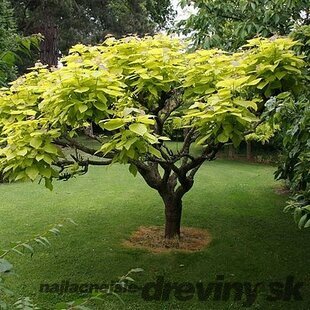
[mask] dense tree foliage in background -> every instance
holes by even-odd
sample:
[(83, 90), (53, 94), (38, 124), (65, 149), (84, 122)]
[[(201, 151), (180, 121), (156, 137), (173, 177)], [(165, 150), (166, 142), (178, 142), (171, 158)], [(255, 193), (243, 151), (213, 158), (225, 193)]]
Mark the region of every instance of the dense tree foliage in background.
[(231, 0), (227, 1), (217, 0), (199, 0), (195, 1), (187, 0), (181, 0), (183, 7), (191, 3), (198, 10), (179, 25), (180, 31), (187, 34), (192, 33), (194, 41), (194, 46), (203, 48), (218, 47), (227, 50), (234, 50), (244, 44), (246, 40), (258, 35), (265, 37), (269, 37), (275, 35), (285, 35), (291, 32), (296, 25), (305, 25), (310, 23), (310, 15), (309, 0)]
[(13, 17), (13, 11), (9, 3), (5, 0), (1, 0), (0, 3), (0, 86), (5, 84), (5, 82), (14, 78), (14, 71), (10, 57), (6, 54), (10, 51), (15, 47), (14, 43), (16, 35), (16, 28), (15, 21)]
[(298, 40), (301, 44), (295, 47), (295, 48), (299, 54), (304, 56), (307, 64), (308, 70), (308, 76), (310, 72), (310, 25), (303, 25), (305, 26), (296, 27), (293, 32), (290, 33), (290, 37), (295, 40)]
[(93, 0), (10, 0), (14, 8), (18, 27), (26, 35), (41, 32), (46, 39), (42, 44), (41, 61), (53, 65), (57, 64), (58, 53), (60, 49), (65, 54), (71, 46), (77, 43), (83, 43), (85, 44), (101, 42), (107, 33), (117, 37), (132, 33), (140, 35), (148, 33), (154, 33), (154, 31), (165, 26), (168, 22), (172, 12), (169, 0), (111, 0), (105, 1)]
[(0, 0), (0, 86), (6, 85), (9, 82), (15, 79), (18, 75), (18, 74), (23, 72), (23, 67), (32, 56), (32, 52), (33, 52), (38, 48), (40, 37), (36, 36), (23, 37), (18, 34), (15, 20), (13, 14), (13, 10), (8, 0)]
[[(309, 83), (310, 37), (310, 13), (309, 0), (271, 0), (229, 1), (211, 0), (197, 1), (181, 0), (183, 6), (190, 4), (194, 5), (198, 11), (180, 24), (180, 31), (187, 34), (191, 33), (194, 47), (199, 48), (219, 47), (229, 51), (238, 49), (247, 39), (255, 36), (274, 37), (290, 34), (292, 38), (302, 43), (294, 47), (297, 52), (303, 56), (308, 70), (303, 72), (304, 77)], [(310, 177), (309, 160), (310, 149), (309, 122), (309, 91), (305, 90), (296, 97), (280, 98), (274, 97), (268, 106), (270, 110), (267, 118), (272, 121), (269, 125), (265, 123), (257, 127), (256, 132), (246, 137), (250, 139), (255, 139), (264, 143), (272, 138), (276, 141), (280, 154), (278, 170), (275, 175), (277, 179), (286, 180), (291, 192), (291, 199), (285, 211), (295, 209), (295, 219), (301, 227), (310, 227), (310, 220), (309, 181)], [(276, 78), (272, 75), (271, 80)]]
[[(129, 165), (130, 172), (135, 175), (139, 172), (148, 185), (157, 191), (162, 198), (165, 206), (166, 223), (165, 236), (169, 238), (179, 235), (182, 210), (182, 197), (193, 187), (195, 175), (204, 162), (212, 160), (223, 145), (233, 143), (236, 147), (258, 121), (267, 99), (288, 91), (294, 98), (303, 88), (303, 76), (301, 70), (304, 66), (304, 61), (293, 53), (294, 41), (283, 38), (274, 40), (258, 39), (251, 40), (241, 53), (228, 54), (219, 50), (200, 50), (190, 53), (183, 52), (187, 49), (179, 40), (161, 36), (141, 38), (126, 38), (118, 40), (111, 38), (102, 45), (90, 47), (79, 44), (72, 49), (70, 55), (65, 58), (63, 67), (52, 71), (39, 67), (19, 79), (8, 89), (0, 92), (0, 113), (1, 139), (0, 162), (1, 170), (10, 181), (43, 179), (47, 187), (51, 188), (53, 178), (67, 179), (74, 175), (88, 172), (89, 165), (107, 165), (117, 162)], [(97, 147), (92, 148), (78, 137), (83, 129), (91, 121), (111, 133), (107, 136), (89, 136), (97, 142)], [(182, 129), (186, 132), (183, 145), (175, 151), (168, 142), (171, 131)], [(66, 156), (62, 151), (63, 146), (72, 148), (71, 157)], [(193, 143), (200, 145), (200, 154), (191, 152)]]
[(13, 15), (13, 10), (10, 5), (10, 3), (6, 0), (1, 0), (0, 3), (0, 50), (2, 51), (6, 51), (12, 49), (15, 35), (16, 35), (16, 28), (15, 21)]
[[(267, 117), (272, 125), (278, 125), (277, 136), (281, 143), (281, 154), (280, 163), (276, 174), (276, 178), (286, 180), (291, 192), (291, 196), (285, 211), (294, 211), (294, 218), (300, 228), (305, 227), (310, 227), (310, 99), (310, 87), (300, 94), (297, 100), (287, 95), (279, 98), (273, 98), (268, 105), (268, 110)], [(310, 25), (298, 27), (291, 33), (291, 37), (298, 40), (302, 43), (294, 48), (303, 56), (306, 61), (306, 71), (304, 73), (306, 79), (308, 79), (308, 86), (310, 79)]]
[(271, 99), (268, 103), (268, 117), (272, 125), (279, 125), (277, 130), (282, 142), (282, 149), (279, 166), (275, 178), (285, 180), (290, 189), (292, 194), (285, 211), (294, 211), (294, 218), (300, 228), (305, 227), (310, 227), (310, 105), (309, 96), (300, 96), (297, 100), (289, 96), (289, 94), (283, 95)]

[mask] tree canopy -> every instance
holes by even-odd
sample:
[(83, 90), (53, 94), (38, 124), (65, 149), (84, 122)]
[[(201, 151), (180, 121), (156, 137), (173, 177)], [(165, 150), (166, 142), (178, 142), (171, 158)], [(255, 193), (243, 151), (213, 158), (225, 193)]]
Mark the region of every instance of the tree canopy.
[[(171, 224), (166, 226), (166, 236), (170, 237), (179, 234), (183, 195), (193, 187), (195, 175), (203, 162), (214, 159), (217, 152), (225, 143), (239, 144), (258, 121), (267, 100), (272, 96), (280, 96), (287, 91), (292, 97), (302, 90), (304, 61), (291, 50), (297, 43), (284, 37), (273, 40), (256, 38), (245, 45), (242, 52), (231, 54), (218, 50), (199, 50), (187, 53), (186, 47), (180, 40), (162, 36), (142, 38), (130, 37), (119, 40), (110, 37), (103, 45), (93, 46), (77, 45), (72, 48), (69, 55), (63, 59), (64, 67), (52, 71), (40, 66), (15, 81), (11, 87), (0, 92), (0, 114), (1, 140), (0, 164), (1, 170), (10, 181), (43, 179), (47, 187), (52, 188), (52, 178), (67, 179), (74, 175), (87, 172), (89, 165), (108, 165), (116, 162), (129, 164), (129, 171), (135, 175), (139, 172), (149, 186), (158, 191), (165, 203), (167, 222)], [(81, 130), (92, 121), (104, 130), (105, 136), (88, 136), (99, 144), (94, 148), (79, 138)], [(168, 141), (173, 130), (184, 130), (184, 144), (178, 151), (171, 148)], [(200, 154), (193, 154), (191, 146), (194, 142), (201, 147)], [(71, 157), (63, 148), (72, 148)]]
[(141, 1), (133, 0), (110, 0), (106, 1), (90, 0), (68, 0), (64, 1), (56, 0), (32, 0), (26, 1), (22, 0), (18, 1), (11, 1), (14, 9), (18, 27), (25, 35), (36, 33), (40, 31), (44, 33), (44, 27), (49, 26), (58, 28), (56, 35), (59, 41), (59, 49), (65, 53), (73, 45), (77, 43), (97, 43), (108, 34), (116, 36), (122, 36), (129, 33), (141, 35), (148, 33), (152, 33), (157, 29), (166, 25), (172, 12), (169, 0), (145, 0)]
[(23, 37), (18, 34), (15, 19), (13, 15), (13, 10), (8, 0), (2, 0), (0, 3), (0, 86), (5, 85), (9, 82), (15, 79), (18, 73), (25, 61), (31, 59), (31, 52), (37, 48), (40, 40), (39, 36)]
[(5, 51), (10, 49), (14, 40), (14, 36), (16, 35), (16, 26), (15, 21), (13, 17), (13, 11), (11, 7), (9, 2), (5, 0), (4, 0), (0, 2), (0, 51)]
[(10, 58), (7, 53), (14, 48), (14, 44), (16, 35), (16, 28), (15, 21), (13, 17), (13, 11), (8, 2), (5, 0), (0, 2), (0, 85), (2, 85), (12, 78), (13, 78), (14, 74), (11, 63)]
[(258, 36), (269, 37), (275, 35), (287, 35), (293, 30), (294, 26), (306, 25), (310, 23), (309, 0), (299, 0), (295, 1), (289, 0), (237, 0), (222, 1), (220, 0), (203, 0), (198, 1), (182, 0), (181, 3), (184, 6), (191, 4), (198, 10), (188, 18), (179, 24), (180, 30), (187, 34), (192, 33), (195, 46), (206, 48), (215, 47), (219, 47), (228, 50), (234, 50), (246, 43), (246, 40)]
[[(272, 98), (268, 104), (268, 108), (266, 109), (265, 118), (277, 134), (277, 138), (282, 142), (281, 155), (277, 170), (275, 174), (276, 178), (285, 180), (290, 190), (290, 198), (285, 209), (286, 212), (293, 211), (295, 220), (299, 228), (306, 228), (310, 227), (310, 113), (309, 88), (299, 94), (298, 98), (293, 98), (283, 95), (283, 98)], [(299, 54), (303, 56), (306, 63), (305, 79), (309, 82), (310, 58), (310, 25), (305, 25), (297, 28), (290, 35), (292, 38), (297, 39), (302, 43), (295, 47)]]

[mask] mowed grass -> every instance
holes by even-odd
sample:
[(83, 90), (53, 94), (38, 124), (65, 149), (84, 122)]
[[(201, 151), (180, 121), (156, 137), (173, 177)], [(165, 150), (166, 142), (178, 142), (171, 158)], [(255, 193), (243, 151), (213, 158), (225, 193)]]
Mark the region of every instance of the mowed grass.
[[(304, 282), (301, 292), (303, 301), (267, 301), (268, 286), (261, 290), (251, 309), (310, 309), (309, 270), (309, 231), (301, 231), (293, 224), (291, 215), (283, 214), (283, 207), (287, 197), (277, 194), (274, 189), (281, 185), (273, 180), (273, 172), (275, 168), (270, 166), (218, 160), (204, 165), (198, 173), (194, 187), (184, 198), (183, 225), (208, 229), (213, 239), (209, 247), (202, 251), (188, 254), (184, 253), (153, 254), (144, 250), (123, 248), (122, 241), (141, 225), (164, 225), (163, 205), (158, 194), (147, 186), (141, 177), (134, 178), (128, 171), (126, 166), (118, 165), (110, 167), (92, 167), (87, 175), (64, 182), (56, 182), (53, 193), (36, 183), (16, 184), (4, 184), (0, 186), (0, 245), (5, 248), (12, 241), (24, 240), (47, 229), (49, 224), (61, 222), (63, 218), (73, 218), (79, 225), (66, 224), (60, 238), (51, 237), (52, 246), (46, 249), (37, 247), (33, 258), (10, 255), (18, 275), (8, 282), (16, 292), (25, 296), (30, 296), (44, 309), (53, 309), (53, 305), (63, 300), (69, 301), (77, 297), (77, 294), (69, 294), (39, 293), (40, 283), (59, 283), (67, 279), (72, 283), (109, 283), (133, 268), (140, 267), (144, 269), (144, 273), (133, 275), (138, 285), (143, 285), (163, 275), (166, 282), (189, 282), (195, 284), (200, 281), (206, 285), (215, 281), (216, 275), (224, 275), (224, 282), (251, 282), (253, 285), (258, 282), (285, 282), (287, 275), (293, 275), (296, 281)], [(168, 301), (145, 301), (141, 296), (141, 292), (121, 294), (126, 309), (242, 309), (241, 302), (234, 302), (234, 293), (228, 301), (214, 301), (212, 296), (206, 301), (200, 301), (196, 296), (187, 302), (176, 300), (173, 290)], [(96, 309), (120, 309), (123, 305), (114, 297), (108, 297), (104, 303), (96, 303)]]

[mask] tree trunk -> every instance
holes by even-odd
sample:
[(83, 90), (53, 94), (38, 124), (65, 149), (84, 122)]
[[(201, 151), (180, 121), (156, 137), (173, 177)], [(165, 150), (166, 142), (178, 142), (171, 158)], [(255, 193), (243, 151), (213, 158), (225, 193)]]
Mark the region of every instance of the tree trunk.
[(179, 238), (180, 237), (181, 215), (182, 217), (182, 200), (177, 198), (172, 195), (171, 196), (164, 199), (165, 205), (165, 238), (169, 239), (177, 237)]
[(41, 44), (40, 59), (43, 64), (47, 64), (50, 67), (57, 67), (58, 63), (58, 54), (59, 54), (57, 46), (57, 42), (58, 30), (57, 26), (46, 26), (42, 27), (42, 33), (44, 37), (44, 38)]
[(228, 158), (230, 159), (234, 159), (235, 155), (234, 157), (235, 150), (233, 145), (231, 143), (228, 148)]
[(252, 146), (251, 141), (247, 141), (246, 144), (246, 148), (247, 160), (250, 161), (252, 160)]
[(55, 25), (47, 23), (45, 25), (38, 27), (34, 29), (36, 33), (41, 33), (44, 37), (40, 45), (40, 60), (44, 65), (48, 65), (50, 67), (57, 67), (58, 63), (59, 50), (58, 49), (58, 27)]

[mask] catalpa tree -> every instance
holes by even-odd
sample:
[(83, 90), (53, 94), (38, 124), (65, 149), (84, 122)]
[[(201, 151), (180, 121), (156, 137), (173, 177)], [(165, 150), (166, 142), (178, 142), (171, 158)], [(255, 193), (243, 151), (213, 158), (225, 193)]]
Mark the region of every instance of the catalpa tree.
[[(291, 50), (296, 43), (285, 38), (270, 40), (257, 38), (252, 40), (237, 53), (231, 54), (218, 50), (200, 50), (189, 53), (182, 41), (164, 36), (140, 38), (133, 37), (117, 40), (110, 37), (100, 46), (75, 45), (63, 60), (63, 67), (52, 70), (39, 66), (13, 83), (9, 89), (3, 89), (0, 94), (1, 157), (1, 172), (9, 181), (44, 180), (46, 187), (52, 189), (52, 179), (67, 179), (74, 175), (86, 173), (90, 165), (128, 164), (132, 175), (139, 173), (150, 187), (156, 190), (163, 199), (166, 219), (165, 238), (180, 236), (180, 226), (182, 210), (182, 197), (193, 187), (195, 175), (204, 162), (212, 160), (223, 145), (233, 143), (236, 147), (259, 121), (266, 102), (271, 96), (292, 96), (301, 90), (304, 61)], [(177, 151), (169, 140), (175, 131), (182, 132), (184, 137), (182, 146)], [(93, 123), (103, 128), (103, 134), (86, 136), (83, 129)], [(191, 151), (194, 144), (200, 145), (200, 154)], [(97, 142), (89, 144), (88, 139)]]

